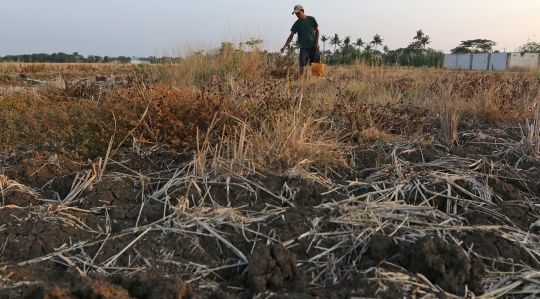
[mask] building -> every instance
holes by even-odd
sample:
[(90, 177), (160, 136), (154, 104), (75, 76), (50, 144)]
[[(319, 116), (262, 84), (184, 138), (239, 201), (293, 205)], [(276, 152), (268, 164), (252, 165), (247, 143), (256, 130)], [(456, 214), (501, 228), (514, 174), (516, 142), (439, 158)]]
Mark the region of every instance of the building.
[(132, 56), (130, 59), (131, 59), (130, 64), (150, 64), (150, 62), (147, 58), (143, 57)]
[(539, 61), (539, 57), (540, 53), (511, 53), (510, 55), (510, 59), (508, 65), (509, 68), (538, 68)]

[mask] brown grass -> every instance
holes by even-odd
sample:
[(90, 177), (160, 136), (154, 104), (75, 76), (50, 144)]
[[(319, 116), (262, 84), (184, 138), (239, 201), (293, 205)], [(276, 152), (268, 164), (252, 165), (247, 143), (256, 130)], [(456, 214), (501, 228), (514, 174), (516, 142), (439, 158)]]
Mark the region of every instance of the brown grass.
[[(204, 152), (225, 161), (233, 161), (228, 170), (253, 169), (285, 170), (304, 160), (323, 165), (346, 165), (350, 150), (361, 143), (369, 143), (415, 135), (435, 134), (448, 146), (456, 141), (458, 119), (474, 119), (507, 124), (522, 124), (533, 116), (530, 108), (540, 91), (540, 79), (532, 73), (506, 73), (451, 71), (437, 69), (425, 70), (391, 67), (376, 67), (358, 63), (351, 67), (327, 67), (324, 78), (298, 78), (294, 76), (294, 64), (286, 63), (286, 58), (268, 54), (254, 47), (241, 49), (224, 48), (222, 52), (191, 54), (178, 61), (142, 67), (112, 64), (43, 64), (3, 63), (0, 68), (3, 75), (0, 87), (0, 142), (3, 148), (45, 147), (80, 158), (102, 156), (107, 150), (111, 136), (115, 136), (113, 149), (126, 137), (140, 144), (159, 143), (177, 151), (189, 154), (201, 151), (201, 142), (207, 139), (208, 147)], [(54, 84), (30, 84), (7, 74), (14, 72), (27, 73), (39, 78), (53, 78)], [(101, 76), (112, 78), (113, 72), (116, 79), (106, 89), (81, 80)], [(439, 132), (432, 131), (431, 124), (438, 118)]]

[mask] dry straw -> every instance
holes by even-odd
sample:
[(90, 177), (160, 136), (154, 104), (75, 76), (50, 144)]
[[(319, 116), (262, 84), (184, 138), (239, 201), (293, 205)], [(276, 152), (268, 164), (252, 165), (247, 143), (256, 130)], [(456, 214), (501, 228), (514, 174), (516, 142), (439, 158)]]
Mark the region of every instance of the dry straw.
[(446, 147), (450, 147), (455, 144), (458, 138), (457, 128), (459, 121), (459, 111), (457, 107), (448, 103), (444, 103), (441, 109), (438, 117), (439, 121), (440, 128), (441, 140)]
[(539, 110), (540, 108), (537, 102), (535, 106), (536, 106), (532, 123), (530, 123), (528, 118), (526, 119), (525, 130), (522, 129), (522, 135), (523, 149), (525, 154), (535, 156), (540, 153), (540, 127)]

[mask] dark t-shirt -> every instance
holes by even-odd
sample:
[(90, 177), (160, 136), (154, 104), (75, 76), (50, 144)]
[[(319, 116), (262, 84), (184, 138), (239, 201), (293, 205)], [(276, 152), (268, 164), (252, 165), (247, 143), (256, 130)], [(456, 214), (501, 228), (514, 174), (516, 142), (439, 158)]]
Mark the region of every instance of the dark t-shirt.
[(299, 19), (294, 23), (291, 29), (291, 33), (298, 33), (298, 41), (300, 45), (300, 48), (311, 48), (315, 46), (317, 41), (316, 38), (316, 32), (315, 30), (318, 26), (318, 24), (314, 17), (310, 16), (306, 16), (306, 19), (303, 20)]

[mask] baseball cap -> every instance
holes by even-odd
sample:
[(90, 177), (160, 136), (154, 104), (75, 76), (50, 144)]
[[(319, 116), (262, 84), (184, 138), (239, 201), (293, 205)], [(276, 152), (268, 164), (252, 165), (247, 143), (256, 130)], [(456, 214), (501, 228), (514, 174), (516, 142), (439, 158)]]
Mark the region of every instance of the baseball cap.
[(292, 14), (298, 13), (299, 11), (304, 9), (304, 8), (303, 6), (299, 4), (300, 5), (296, 5), (294, 8), (294, 10)]

